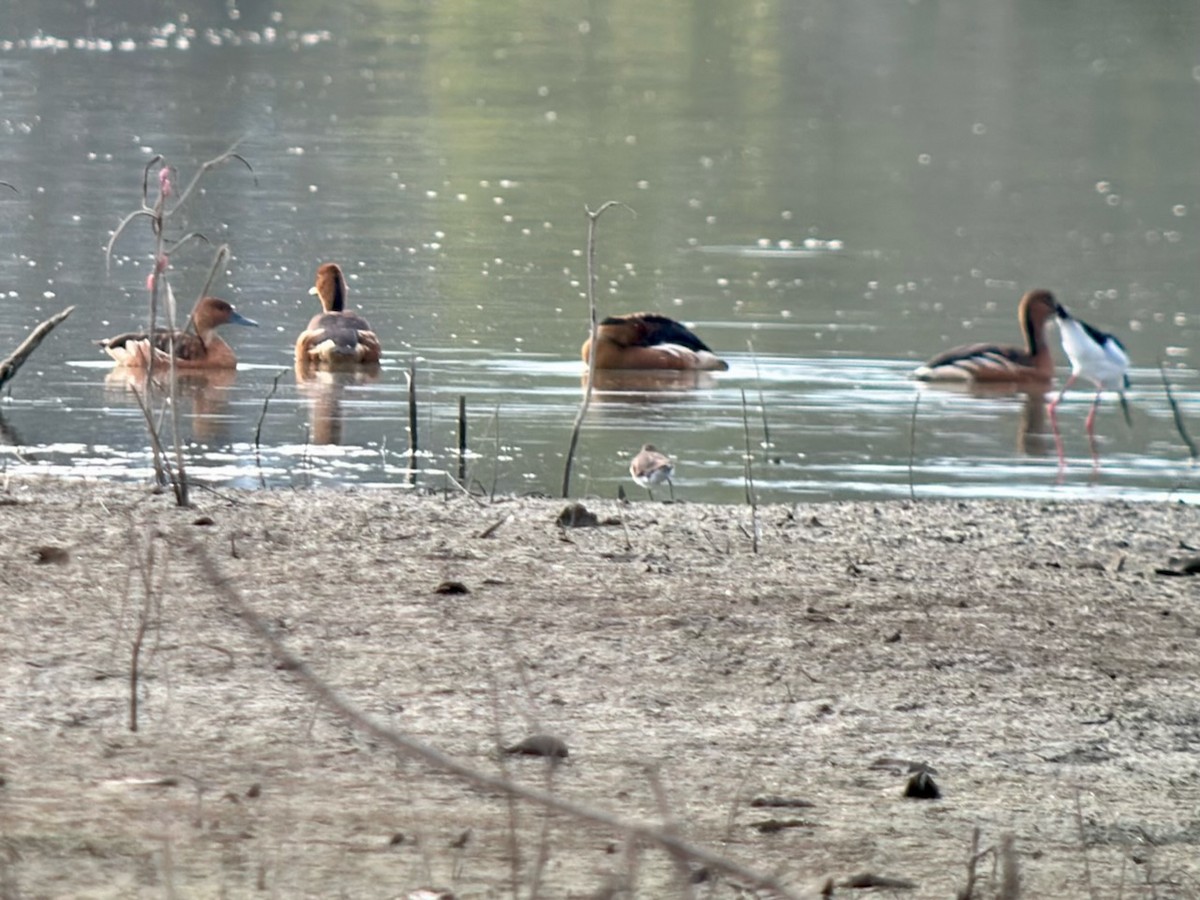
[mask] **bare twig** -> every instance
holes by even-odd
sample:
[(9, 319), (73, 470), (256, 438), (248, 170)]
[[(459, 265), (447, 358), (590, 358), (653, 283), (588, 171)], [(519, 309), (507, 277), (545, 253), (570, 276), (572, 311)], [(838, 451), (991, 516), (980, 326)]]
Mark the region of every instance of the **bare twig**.
[(467, 426), (466, 407), (466, 398), (463, 394), (458, 397), (458, 479), (461, 483), (466, 481)]
[(764, 463), (768, 463), (770, 458), (771, 443), (764, 395), (758, 361), (752, 339), (747, 342), (755, 370), (755, 377), (759, 399), (759, 403), (763, 430), (763, 441)]
[[(156, 482), (160, 487), (164, 487), (169, 483), (168, 474), (170, 470), (166, 462), (166, 454), (159, 437), (158, 429), (153, 420), (153, 415), (147, 402), (137, 388), (131, 385), (130, 388), (146, 421), (151, 447)], [(147, 386), (150, 387), (150, 382), (147, 378)], [(174, 478), (173, 471), (170, 477)]]
[(260, 483), (262, 487), (266, 488), (266, 481), (262, 469), (260, 454), (260, 443), (261, 433), (268, 407), (269, 402), (276, 392), (281, 377), (288, 373), (286, 369), (279, 371), (273, 380), (271, 388), (264, 398), (262, 408), (256, 426), (254, 437), (255, 457), (260, 477)]
[(1172, 411), (1175, 426), (1182, 439), (1188, 448), (1191, 460), (1195, 461), (1200, 455), (1200, 451), (1188, 432), (1185, 425), (1182, 413), (1174, 397), (1162, 360), (1160, 359), (1158, 364), (1167, 399)]
[(748, 413), (745, 390), (741, 389), (741, 396), (745, 446), (744, 463), (744, 476), (746, 501), (751, 508), (752, 516), (752, 550), (757, 555), (759, 548), (759, 526), (757, 514), (757, 499), (753, 480), (752, 467), (753, 458), (752, 445), (748, 420)]
[(287, 649), (261, 616), (247, 604), (229, 576), (224, 574), (204, 547), (190, 537), (184, 536), (202, 574), (220, 598), (238, 611), (243, 622), (265, 643), (282, 666), (316, 699), (357, 729), (403, 753), (485, 790), (508, 794), (575, 818), (628, 834), (632, 841), (645, 842), (731, 875), (752, 886), (771, 891), (783, 900), (799, 900), (799, 896), (774, 875), (758, 871), (701, 846), (684, 840), (657, 827), (624, 820), (615, 814), (475, 769), (439, 750), (402, 732), (378, 723), (353, 706), (311, 670), (307, 663)]
[(613, 206), (623, 206), (636, 216), (632, 209), (620, 201), (610, 200), (602, 204), (597, 210), (593, 211), (585, 205), (584, 211), (588, 221), (587, 238), (587, 273), (586, 292), (589, 306), (590, 326), (590, 337), (588, 370), (584, 396), (574, 421), (565, 463), (562, 487), (562, 498), (568, 498), (574, 456), (577, 446), (582, 425), (591, 402), (596, 369), (598, 326), (597, 310), (595, 298), (595, 239), (597, 223), (601, 215)]
[(70, 306), (40, 323), (18, 347), (14, 352), (0, 362), (0, 385), (4, 384), (14, 377), (21, 366), (52, 330), (72, 313), (75, 307)]
[(910, 501), (915, 502), (914, 465), (916, 441), (916, 432), (917, 416), (921, 394), (919, 390), (915, 394), (911, 413), (908, 470), (908, 477), (910, 493)]
[(417, 468), (418, 438), (418, 414), (416, 388), (416, 381), (415, 358), (410, 363), (407, 375), (407, 393), (410, 437), (409, 446), (409, 484), (415, 484)]

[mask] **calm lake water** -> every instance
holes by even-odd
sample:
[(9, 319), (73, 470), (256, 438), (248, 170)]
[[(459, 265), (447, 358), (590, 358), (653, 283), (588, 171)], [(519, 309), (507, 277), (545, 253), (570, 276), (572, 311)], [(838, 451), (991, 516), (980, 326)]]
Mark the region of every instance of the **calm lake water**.
[[(235, 376), (185, 382), (180, 407), (191, 477), (216, 485), (407, 485), (407, 367), (417, 368), (421, 486), (442, 488), (456, 469), (458, 397), (466, 397), (471, 473), (488, 490), (557, 493), (581, 386), (578, 348), (586, 332), (584, 204), (623, 201), (601, 220), (598, 255), (601, 313), (655, 310), (690, 323), (732, 366), (702, 384), (598, 394), (582, 431), (572, 494), (645, 496), (627, 477), (628, 457), (647, 440), (678, 457), (676, 496), (694, 501), (743, 501), (748, 430), (755, 490), (763, 502), (876, 496), (1200, 498), (1159, 377), (1162, 360), (1185, 418), (1199, 434), (1200, 214), (1200, 6), (1190, 0), (1075, 4), (810, 2), (513, 3), (383, 2), (251, 4), (8, 0), (0, 15), (0, 177), (20, 192), (0, 190), (0, 353), (7, 353), (42, 319), (71, 303), (78, 307), (9, 385), (0, 404), (0, 459), (5, 471), (145, 479), (151, 471), (147, 431), (130, 383), (90, 341), (145, 324), (152, 241), (144, 219), (129, 226), (107, 268), (103, 248), (119, 221), (140, 204), (143, 167), (158, 153), (178, 169), (178, 184), (237, 140), (244, 160), (213, 170), (171, 234), (199, 231), (232, 251), (214, 289), (262, 327), (226, 329), (242, 363)], [(1070, 465), (1060, 470), (1040, 399), (919, 387), (907, 378), (914, 364), (947, 346), (977, 340), (1019, 341), (1014, 309), (1022, 291), (1047, 286), (1084, 318), (1123, 337), (1133, 359), (1133, 429), (1107, 397), (1098, 416), (1100, 468), (1093, 468), (1083, 427), (1090, 393), (1071, 394), (1060, 415)], [(317, 305), (306, 292), (319, 262), (339, 260), (387, 352), (377, 380), (297, 385), (290, 347)], [(181, 305), (190, 307), (208, 272), (213, 249), (193, 242), (175, 256), (170, 276)]]

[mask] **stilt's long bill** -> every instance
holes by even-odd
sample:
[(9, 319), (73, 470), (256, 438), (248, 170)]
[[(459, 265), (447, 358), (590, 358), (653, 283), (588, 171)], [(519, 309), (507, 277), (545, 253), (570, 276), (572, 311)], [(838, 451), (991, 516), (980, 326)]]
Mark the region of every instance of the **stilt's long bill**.
[(1018, 318), (1025, 341), (1025, 347), (984, 343), (960, 346), (937, 355), (913, 372), (915, 378), (926, 381), (981, 383), (1012, 383), (1016, 384), (1047, 383), (1054, 377), (1054, 362), (1046, 337), (1046, 327), (1059, 307), (1051, 292), (1043, 289), (1033, 289), (1023, 296), (1018, 307)]

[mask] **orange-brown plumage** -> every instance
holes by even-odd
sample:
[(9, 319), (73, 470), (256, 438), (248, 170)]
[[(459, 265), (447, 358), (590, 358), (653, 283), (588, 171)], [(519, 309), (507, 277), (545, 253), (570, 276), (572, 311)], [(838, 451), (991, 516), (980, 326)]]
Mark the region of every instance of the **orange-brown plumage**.
[[(710, 348), (685, 326), (665, 316), (652, 313), (635, 313), (608, 317), (598, 324), (597, 335), (596, 369), (622, 369), (727, 370), (729, 365), (716, 356)], [(591, 337), (582, 344), (581, 355), (585, 363), (590, 360)]]
[(119, 367), (134, 368), (150, 368), (152, 355), (155, 368), (170, 366), (173, 348), (174, 364), (178, 369), (235, 369), (238, 361), (232, 349), (216, 332), (217, 327), (227, 324), (257, 326), (256, 322), (241, 315), (226, 301), (212, 296), (199, 299), (191, 314), (187, 328), (174, 330), (163, 328), (154, 329), (153, 339), (145, 332), (131, 332), (98, 341)]
[(327, 263), (319, 266), (314, 287), (310, 291), (319, 297), (324, 311), (311, 319), (305, 331), (298, 338), (294, 347), (297, 366), (324, 365), (330, 366), (372, 364), (378, 363), (381, 355), (381, 347), (378, 337), (364, 318), (345, 309), (347, 288), (343, 272), (337, 264)]
[(1048, 322), (1055, 316), (1058, 305), (1051, 291), (1035, 288), (1024, 295), (1018, 307), (1018, 317), (1025, 340), (1025, 347), (981, 343), (957, 347), (939, 354), (915, 370), (914, 375), (918, 380), (986, 383), (1013, 383), (1048, 382), (1053, 378), (1055, 365), (1045, 333)]

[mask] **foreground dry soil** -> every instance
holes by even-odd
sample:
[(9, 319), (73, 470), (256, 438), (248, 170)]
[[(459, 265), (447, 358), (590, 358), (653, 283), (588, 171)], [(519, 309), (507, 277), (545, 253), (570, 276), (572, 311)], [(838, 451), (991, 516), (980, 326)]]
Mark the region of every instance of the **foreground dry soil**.
[[(201, 493), (188, 511), (133, 487), (40, 481), (11, 485), (1, 496), (0, 897), (402, 897), (436, 885), (460, 897), (771, 896), (708, 868), (689, 888), (662, 851), (629, 845), (626, 834), (507, 799), (406, 757), (323, 706), (251, 630), (230, 589), (347, 701), (379, 723), (425, 741), (469, 764), (647, 824), (670, 820), (685, 838), (778, 878), (798, 896), (865, 894), (846, 884), (861, 872), (898, 880), (883, 895), (950, 898), (965, 885), (973, 829), (984, 851), (1010, 834), (1022, 897), (1200, 897), (1200, 691), (1196, 578), (1159, 575), (1200, 544), (1200, 516), (1193, 507), (1015, 502), (836, 504), (760, 508), (758, 553), (749, 508), (588, 502), (606, 525), (564, 529), (555, 524), (562, 502), (525, 499), (496, 502), (361, 492)], [(562, 766), (496, 752), (535, 732), (561, 737), (571, 752)], [(139, 731), (129, 731), (131, 653), (143, 609), (151, 613), (140, 656)], [(941, 800), (905, 799), (908, 761), (933, 766)], [(996, 896), (1002, 881), (991, 853), (978, 863), (975, 897)], [(751, 802), (772, 795), (812, 805), (762, 808)], [(211, 558), (225, 581), (214, 586), (200, 562)], [(467, 593), (437, 593), (442, 582), (461, 582)]]

